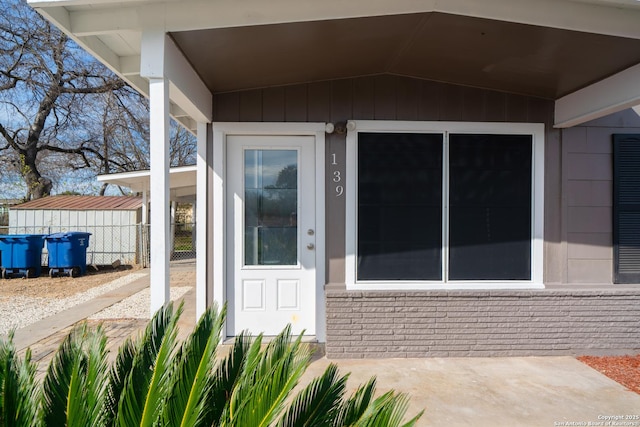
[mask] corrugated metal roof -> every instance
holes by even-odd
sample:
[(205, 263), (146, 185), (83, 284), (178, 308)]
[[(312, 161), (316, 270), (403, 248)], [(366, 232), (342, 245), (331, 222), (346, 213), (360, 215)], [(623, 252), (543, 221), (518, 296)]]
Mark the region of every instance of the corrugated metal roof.
[(46, 197), (30, 201), (19, 205), (13, 206), (9, 209), (39, 210), (44, 209), (71, 210), (134, 210), (142, 206), (142, 197), (120, 196), (86, 196), (62, 195), (60, 196), (54, 196)]

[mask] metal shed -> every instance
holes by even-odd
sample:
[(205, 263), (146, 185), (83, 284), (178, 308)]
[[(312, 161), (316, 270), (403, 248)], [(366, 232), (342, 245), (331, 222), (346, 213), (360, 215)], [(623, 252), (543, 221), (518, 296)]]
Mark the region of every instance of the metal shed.
[(87, 263), (99, 265), (111, 264), (118, 260), (125, 264), (139, 263), (146, 252), (143, 244), (143, 231), (140, 225), (143, 198), (126, 196), (79, 196), (65, 195), (63, 196), (53, 196), (35, 200), (11, 207), (9, 213), (9, 233), (14, 234), (34, 233), (45, 234), (68, 231), (82, 231), (91, 233), (90, 243), (87, 252)]

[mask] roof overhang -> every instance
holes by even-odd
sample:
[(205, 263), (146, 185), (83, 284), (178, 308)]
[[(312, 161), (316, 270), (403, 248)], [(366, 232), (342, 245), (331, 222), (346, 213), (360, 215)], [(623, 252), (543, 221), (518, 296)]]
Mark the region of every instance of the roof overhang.
[[(213, 121), (212, 100), (214, 93), (374, 74), (397, 74), (556, 100), (556, 127), (567, 127), (640, 104), (640, 80), (637, 69), (640, 59), (640, 0), (349, 0), (302, 0), (217, 0), (30, 0), (30, 4), (143, 94), (148, 94), (148, 77), (164, 76), (169, 79), (172, 115), (192, 131), (196, 122)], [(163, 55), (152, 55), (160, 34), (170, 34), (163, 46)], [(151, 66), (159, 57), (162, 63)]]
[[(172, 167), (169, 172), (170, 188), (170, 195), (172, 200), (188, 202), (195, 200), (196, 192), (196, 166)], [(97, 177), (98, 182), (102, 182), (129, 188), (134, 192), (149, 192), (150, 188), (150, 170), (137, 171), (99, 175)]]

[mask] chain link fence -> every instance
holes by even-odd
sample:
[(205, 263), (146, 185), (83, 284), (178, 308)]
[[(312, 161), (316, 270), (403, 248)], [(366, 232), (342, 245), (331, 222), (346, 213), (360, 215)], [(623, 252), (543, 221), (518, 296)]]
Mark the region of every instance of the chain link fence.
[(171, 229), (173, 237), (171, 256), (171, 260), (184, 260), (191, 259), (196, 257), (196, 228), (195, 223), (178, 223), (176, 224), (172, 224)]
[[(117, 263), (132, 265), (137, 264), (148, 268), (150, 261), (150, 225), (137, 224), (135, 225), (48, 226), (24, 226), (16, 227), (0, 226), (0, 234), (38, 234), (47, 235), (62, 232), (84, 232), (91, 233), (86, 253), (87, 253), (87, 265), (109, 265)], [(187, 224), (171, 224), (172, 236), (171, 260), (184, 260), (195, 258), (195, 223)], [(45, 245), (42, 256), (42, 265), (48, 265), (48, 253)]]

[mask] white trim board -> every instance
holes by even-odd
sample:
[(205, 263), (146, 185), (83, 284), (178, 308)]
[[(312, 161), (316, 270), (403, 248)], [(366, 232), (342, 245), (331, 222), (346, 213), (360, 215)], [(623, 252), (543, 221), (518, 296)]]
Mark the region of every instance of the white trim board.
[(128, 0), (111, 3), (103, 0), (75, 0), (67, 1), (29, 0), (30, 5), (51, 17), (58, 15), (57, 24), (66, 28), (77, 37), (89, 37), (97, 35), (130, 32), (160, 25), (165, 32), (259, 25), (417, 13), (437, 12), (578, 31), (640, 39), (640, 29), (637, 24), (640, 9), (635, 2), (604, 0), (577, 1), (559, 0), (449, 0), (445, 1), (429, 0), (354, 0), (347, 2), (336, 0), (310, 3), (297, 0), (277, 0), (266, 2), (259, 0), (247, 0), (240, 3), (234, 0), (206, 1), (183, 1), (177, 2), (155, 1), (140, 2)]
[(554, 127), (561, 128), (566, 128), (574, 126), (630, 108), (640, 105), (640, 63), (605, 79), (563, 97), (555, 101)]

